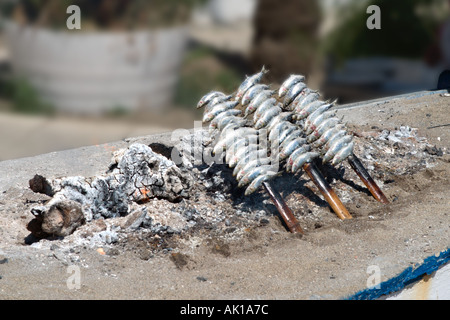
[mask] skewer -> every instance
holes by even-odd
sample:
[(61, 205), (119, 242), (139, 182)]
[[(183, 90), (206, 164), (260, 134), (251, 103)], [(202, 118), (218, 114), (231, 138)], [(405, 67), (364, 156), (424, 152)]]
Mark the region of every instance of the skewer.
[[(264, 86), (252, 91), (244, 97), (249, 87), (259, 83), (262, 76), (268, 71), (263, 68), (260, 72), (246, 79), (239, 88), (234, 100), (239, 101), (241, 97), (243, 107), (255, 98), (255, 106), (249, 105), (246, 110), (246, 114), (254, 112), (261, 101), (274, 101), (261, 106), (256, 112), (253, 119), (255, 130), (268, 126), (271, 118), (283, 111), (292, 111), (292, 108), (285, 110), (287, 105), (295, 100), (299, 90), (303, 90), (306, 85), (302, 83), (304, 77), (292, 76), (280, 87), (279, 97), (286, 95), (284, 105), (276, 104), (276, 99), (272, 97), (273, 92)], [(353, 143), (343, 130), (327, 134), (326, 140), (319, 142), (316, 147), (322, 146), (325, 141), (332, 141), (331, 138), (336, 138), (324, 151), (324, 161), (329, 162), (335, 165), (347, 158), (352, 168), (377, 200), (383, 203), (390, 203), (359, 160), (352, 152)], [(331, 114), (325, 115), (326, 108), (322, 109), (319, 104), (315, 104), (315, 116), (312, 106), (308, 111), (301, 109), (318, 99), (319, 93), (308, 91), (313, 95), (302, 96), (294, 110), (301, 115), (297, 120), (303, 119), (307, 115), (311, 116), (310, 123), (303, 128), (308, 136), (307, 142), (312, 143), (334, 126), (339, 125), (341, 121)], [(352, 217), (314, 163), (310, 160), (304, 164), (299, 164), (306, 159), (298, 160), (297, 169), (300, 165), (312, 180), (335, 213), (341, 219), (351, 219)], [(262, 183), (290, 231), (303, 233), (297, 221), (281, 196), (268, 181)], [(200, 102), (206, 101), (211, 99), (210, 95), (217, 94), (215, 91), (206, 95)], [(281, 128), (276, 120), (275, 123), (277, 128)], [(261, 184), (261, 180), (254, 180)], [(280, 139), (280, 143), (284, 140)]]
[(298, 221), (293, 214), (290, 208), (289, 208), (284, 200), (277, 190), (267, 181), (262, 184), (270, 196), (279, 213), (286, 224), (289, 230), (293, 233), (299, 233), (304, 234), (303, 230), (302, 230)]
[(318, 188), (328, 203), (336, 214), (340, 219), (351, 219), (352, 217), (340, 200), (334, 191), (325, 179), (315, 164), (311, 162), (303, 164), (303, 169)]
[(376, 200), (387, 205), (389, 201), (376, 183), (364, 167), (360, 160), (353, 154), (348, 157), (348, 161), (353, 170), (354, 170), (369, 190)]

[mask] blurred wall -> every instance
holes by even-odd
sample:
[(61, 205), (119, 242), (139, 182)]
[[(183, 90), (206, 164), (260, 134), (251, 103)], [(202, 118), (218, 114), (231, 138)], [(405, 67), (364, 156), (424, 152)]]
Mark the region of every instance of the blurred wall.
[[(339, 99), (340, 104), (414, 91), (434, 89), (439, 75), (446, 68), (450, 68), (450, 0), (419, 0), (403, 1), (377, 0), (283, 0), (59, 0), (1, 0), (0, 11), (4, 17), (16, 23), (8, 29), (9, 41), (3, 41), (6, 29), (0, 29), (0, 111), (15, 111), (13, 116), (0, 112), (2, 134), (0, 141), (0, 159), (33, 154), (115, 140), (139, 134), (193, 127), (193, 121), (200, 119), (202, 113), (194, 108), (199, 98), (208, 91), (215, 90), (232, 93), (247, 76), (258, 71), (265, 65), (270, 71), (264, 81), (275, 86), (293, 73), (304, 73), (310, 87), (320, 90), (324, 98)], [(82, 15), (81, 30), (68, 30), (66, 24), (68, 16), (66, 9), (71, 4), (80, 5)], [(381, 30), (369, 30), (365, 24), (370, 15), (366, 12), (368, 5), (378, 5), (381, 11)], [(70, 110), (88, 118), (66, 119)], [(174, 31), (165, 41), (160, 31), (168, 28)], [(29, 118), (30, 113), (53, 118)], [(137, 124), (143, 124), (137, 132)]]
[(317, 57), (318, 45), (318, 33), (322, 18), (319, 3), (318, 1), (302, 0), (286, 0), (281, 2), (274, 0), (259, 0), (254, 20), (255, 34), (250, 60), (252, 66), (256, 69), (260, 69), (263, 64), (271, 71), (268, 75), (268, 80), (279, 83), (291, 73), (299, 73), (308, 75), (311, 71)]

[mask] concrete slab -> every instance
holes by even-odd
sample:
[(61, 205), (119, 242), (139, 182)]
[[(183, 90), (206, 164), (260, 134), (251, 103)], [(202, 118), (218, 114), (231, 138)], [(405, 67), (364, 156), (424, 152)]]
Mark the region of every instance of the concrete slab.
[[(383, 284), (382, 291), (368, 293), (365, 297), (376, 298), (394, 288), (383, 285), (408, 270), (415, 270), (414, 277), (432, 270), (422, 267), (433, 257), (440, 257), (434, 267), (447, 262), (450, 245), (449, 148), (450, 98), (442, 96), (438, 93), (373, 102), (365, 105), (342, 106), (338, 113), (351, 126), (367, 133), (374, 128), (394, 128), (403, 125), (418, 128), (419, 135), (427, 138), (430, 143), (443, 150), (443, 155), (437, 156), (434, 166), (395, 179), (382, 185), (391, 203), (383, 206), (360, 191), (356, 198), (361, 204), (349, 200), (345, 202), (355, 218), (343, 222), (330, 216), (326, 224), (314, 227), (308, 224), (303, 237), (290, 234), (273, 218), (266, 224), (249, 230), (238, 238), (227, 237), (215, 238), (207, 230), (189, 238), (181, 238), (173, 248), (145, 259), (139, 254), (145, 251), (145, 237), (133, 243), (132, 249), (105, 245), (106, 254), (100, 254), (96, 247), (83, 246), (71, 248), (67, 240), (41, 241), (31, 246), (23, 246), (23, 238), (28, 234), (24, 227), (29, 220), (29, 204), (46, 200), (27, 190), (27, 181), (37, 172), (50, 178), (65, 175), (91, 176), (104, 171), (113, 151), (137, 141), (145, 143), (156, 141), (171, 144), (170, 134), (139, 137), (130, 140), (41, 155), (34, 157), (0, 162), (0, 257), (6, 258), (8, 262), (0, 265), (0, 299), (7, 299), (220, 299), (335, 299), (356, 298), (377, 280)], [(80, 287), (70, 286), (71, 278), (70, 266), (77, 266), (81, 276)], [(185, 264), (176, 263), (175, 252), (183, 252)], [(308, 214), (296, 212), (301, 224), (308, 222)], [(294, 205), (296, 201), (309, 201), (305, 198), (289, 198), (289, 204)], [(414, 280), (407, 277), (401, 281)]]

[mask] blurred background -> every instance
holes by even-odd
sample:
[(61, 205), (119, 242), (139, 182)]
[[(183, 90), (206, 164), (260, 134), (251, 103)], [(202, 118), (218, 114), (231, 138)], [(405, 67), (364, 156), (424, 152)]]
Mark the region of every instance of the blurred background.
[[(0, 0), (0, 161), (82, 146), (99, 144), (136, 136), (194, 127), (194, 120), (201, 120), (201, 112), (194, 108), (200, 97), (211, 90), (234, 91), (247, 75), (258, 72), (264, 64), (270, 71), (264, 81), (277, 86), (292, 73), (305, 74), (309, 87), (321, 90), (325, 98), (338, 98), (341, 104), (423, 90), (436, 90), (439, 74), (450, 67), (450, 0), (416, 0), (400, 1), (378, 0), (283, 0), (17, 0)], [(381, 29), (368, 30), (366, 23), (370, 15), (366, 10), (372, 4), (379, 6), (381, 13)], [(81, 12), (80, 29), (68, 30), (67, 21), (75, 13), (66, 9), (71, 5), (77, 5)]]

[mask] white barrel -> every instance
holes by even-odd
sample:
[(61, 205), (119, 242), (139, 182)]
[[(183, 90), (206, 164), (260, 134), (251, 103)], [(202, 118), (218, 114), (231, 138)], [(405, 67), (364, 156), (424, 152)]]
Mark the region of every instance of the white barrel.
[(152, 110), (164, 108), (170, 103), (173, 96), (187, 40), (187, 31), (185, 27), (127, 32), (91, 32), (63, 30), (59, 31), (18, 25), (12, 22), (7, 22), (4, 27), (11, 54), (11, 61), (14, 73), (26, 77), (46, 101), (50, 102), (57, 109), (76, 114), (98, 114), (119, 107), (131, 111), (148, 109)]

